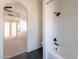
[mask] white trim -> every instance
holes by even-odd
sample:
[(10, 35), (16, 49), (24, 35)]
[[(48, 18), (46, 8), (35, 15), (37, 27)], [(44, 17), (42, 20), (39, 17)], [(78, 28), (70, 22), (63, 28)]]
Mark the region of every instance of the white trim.
[(33, 50), (31, 50), (27, 49), (28, 54), (29, 53), (42, 47), (43, 46), (41, 46)]

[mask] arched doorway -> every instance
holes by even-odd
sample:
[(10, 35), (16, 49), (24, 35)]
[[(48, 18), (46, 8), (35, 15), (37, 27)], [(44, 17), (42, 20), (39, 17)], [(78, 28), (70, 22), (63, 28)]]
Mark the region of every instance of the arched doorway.
[(4, 53), (5, 59), (13, 57), (19, 54), (21, 54), (25, 52), (26, 52), (27, 48), (27, 26), (28, 14), (26, 9), (23, 5), (16, 1), (12, 1), (12, 2), (5, 3), (4, 8)]

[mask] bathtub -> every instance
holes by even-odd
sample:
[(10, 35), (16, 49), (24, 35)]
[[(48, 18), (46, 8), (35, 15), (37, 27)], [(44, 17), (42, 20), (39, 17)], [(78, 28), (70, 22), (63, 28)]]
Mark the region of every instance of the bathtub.
[(58, 54), (55, 50), (51, 49), (50, 48), (47, 52), (47, 59), (65, 59), (60, 55)]

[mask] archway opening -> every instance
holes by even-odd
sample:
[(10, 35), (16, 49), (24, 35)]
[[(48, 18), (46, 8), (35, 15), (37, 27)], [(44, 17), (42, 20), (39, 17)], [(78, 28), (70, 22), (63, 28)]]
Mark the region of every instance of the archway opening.
[(19, 54), (21, 54), (27, 51), (27, 33), (28, 35), (27, 28), (27, 24), (28, 16), (26, 8), (20, 3), (16, 1), (12, 1), (12, 2), (5, 3), (4, 8), (4, 53), (5, 59), (13, 57)]

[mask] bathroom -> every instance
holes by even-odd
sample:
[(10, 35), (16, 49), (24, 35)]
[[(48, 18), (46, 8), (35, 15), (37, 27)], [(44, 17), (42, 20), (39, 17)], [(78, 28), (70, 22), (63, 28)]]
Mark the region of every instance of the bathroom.
[[(77, 4), (77, 0), (4, 0), (6, 1), (1, 0), (0, 3), (0, 29), (1, 27), (0, 32), (0, 59), (4, 59), (4, 57), (6, 58), (10, 58), (16, 55), (26, 52), (28, 52), (28, 53), (38, 49), (42, 47), (43, 47), (43, 59), (77, 59), (78, 51), (78, 39), (77, 41), (78, 37), (77, 38), (78, 30), (77, 26), (78, 22), (78, 19), (77, 21), (78, 17), (77, 17), (78, 12), (77, 7), (78, 9)], [(12, 28), (8, 26), (9, 24), (6, 24), (5, 26), (5, 21), (12, 21), (10, 20), (15, 21), (17, 21), (17, 25), (18, 23), (20, 27), (15, 27), (19, 30), (17, 30), (17, 34), (21, 34), (14, 38), (10, 36), (10, 38), (8, 39), (5, 38), (4, 34), (6, 30), (4, 30), (4, 29), (6, 25), (11, 29), (7, 29), (7, 31), (10, 30), (10, 35), (17, 35), (15, 34), (16, 30), (12, 32)], [(11, 6), (9, 5), (13, 6), (9, 8), (15, 8), (13, 9), (7, 9), (10, 12), (15, 11), (15, 13), (9, 14), (5, 11), (3, 9), (5, 8), (3, 7), (7, 8), (6, 6)], [(5, 16), (5, 13), (9, 15), (10, 17), (11, 15), (11, 18), (7, 16)], [(20, 31), (24, 30), (26, 31), (24, 33), (23, 31), (23, 35)], [(21, 27), (22, 22), (24, 24), (23, 21), (25, 22), (25, 25), (22, 25)], [(15, 23), (10, 23), (10, 26)], [(25, 26), (27, 28), (22, 28)], [(17, 11), (17, 15), (15, 14)], [(17, 17), (16, 19), (13, 17)], [(15, 43), (12, 42), (14, 41)], [(14, 25), (13, 26), (14, 29)], [(10, 47), (10, 51), (9, 49)], [(10, 11), (11, 10), (13, 11)], [(13, 16), (14, 15), (16, 16)], [(21, 44), (18, 44), (19, 43)], [(5, 48), (6, 47), (8, 48)], [(13, 52), (10, 52), (11, 51)], [(11, 53), (8, 53), (9, 52)]]

